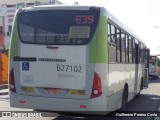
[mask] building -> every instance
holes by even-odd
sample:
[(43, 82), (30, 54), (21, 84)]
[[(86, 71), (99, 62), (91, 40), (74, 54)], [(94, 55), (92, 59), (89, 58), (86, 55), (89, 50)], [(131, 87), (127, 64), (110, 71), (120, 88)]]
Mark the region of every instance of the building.
[(61, 4), (57, 1), (59, 0), (44, 0), (42, 1), (26, 2), (22, 2), (14, 4), (1, 4), (0, 7), (0, 50), (7, 50), (9, 49), (10, 39), (10, 34), (12, 29), (12, 25), (13, 23), (14, 17), (16, 10), (24, 7), (28, 7), (41, 5), (56, 4)]

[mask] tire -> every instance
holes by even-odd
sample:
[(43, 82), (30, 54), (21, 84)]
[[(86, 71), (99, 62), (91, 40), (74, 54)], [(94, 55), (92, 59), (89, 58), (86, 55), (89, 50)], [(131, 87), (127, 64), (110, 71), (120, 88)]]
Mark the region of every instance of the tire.
[(155, 80), (159, 78), (156, 76), (153, 77)]
[(141, 90), (143, 90), (143, 77), (142, 79), (140, 89)]
[(156, 78), (156, 76), (153, 76), (154, 81)]
[(156, 76), (157, 79), (160, 79), (158, 78), (160, 77)]
[(142, 79), (140, 87), (140, 91), (139, 92), (135, 97), (135, 98), (139, 97), (141, 90), (143, 90), (143, 79)]
[(123, 92), (122, 105), (121, 110), (123, 111), (127, 111), (127, 107), (128, 95), (128, 90), (125, 88)]

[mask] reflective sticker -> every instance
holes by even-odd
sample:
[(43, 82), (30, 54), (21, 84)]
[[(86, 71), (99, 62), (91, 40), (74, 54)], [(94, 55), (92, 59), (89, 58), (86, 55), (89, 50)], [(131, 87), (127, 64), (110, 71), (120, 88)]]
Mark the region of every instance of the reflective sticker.
[(69, 32), (69, 38), (89, 38), (90, 36), (90, 27), (88, 26), (71, 26)]
[(34, 92), (34, 88), (30, 87), (26, 87), (22, 86), (21, 89), (22, 91), (29, 92)]
[(70, 90), (70, 93), (76, 95), (85, 95), (85, 90)]
[(28, 72), (29, 68), (29, 62), (22, 62), (22, 70), (27, 70)]

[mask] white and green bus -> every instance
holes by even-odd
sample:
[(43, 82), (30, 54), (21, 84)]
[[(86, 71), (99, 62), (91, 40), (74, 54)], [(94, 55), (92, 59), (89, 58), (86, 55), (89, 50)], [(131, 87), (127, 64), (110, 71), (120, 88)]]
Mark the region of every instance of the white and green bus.
[(143, 88), (143, 86), (147, 86), (147, 79), (144, 71), (147, 70), (149, 57), (148, 50), (144, 42), (111, 14), (110, 12), (103, 7), (87, 6), (62, 6), (49, 5), (45, 6), (39, 6), (21, 9), (16, 12), (11, 38), (9, 76), (10, 102), (10, 107), (26, 108), (42, 110), (57, 111), (80, 112), (87, 112), (96, 114), (94, 111), (100, 112), (98, 114), (105, 114), (118, 109), (126, 110), (127, 103), (137, 95), (138, 95)]

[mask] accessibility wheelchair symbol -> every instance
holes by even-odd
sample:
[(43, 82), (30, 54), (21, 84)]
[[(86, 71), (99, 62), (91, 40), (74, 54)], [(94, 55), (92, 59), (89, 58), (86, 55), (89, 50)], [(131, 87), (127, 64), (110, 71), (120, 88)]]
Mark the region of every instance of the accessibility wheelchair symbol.
[(29, 70), (29, 62), (22, 62), (22, 70)]

